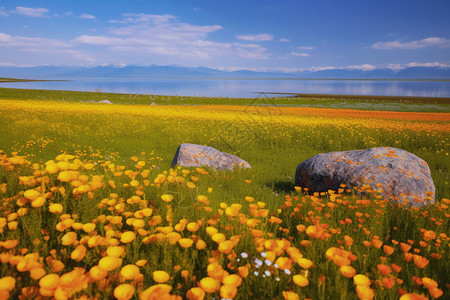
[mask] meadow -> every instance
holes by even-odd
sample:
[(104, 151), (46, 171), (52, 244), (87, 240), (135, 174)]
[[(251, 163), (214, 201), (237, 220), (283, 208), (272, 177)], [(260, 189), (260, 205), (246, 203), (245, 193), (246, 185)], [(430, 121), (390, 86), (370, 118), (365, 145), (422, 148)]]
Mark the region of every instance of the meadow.
[[(0, 197), (2, 201), (0, 220), (0, 298), (36, 299), (36, 295), (58, 299), (106, 299), (114, 297), (118, 299), (220, 299), (430, 299), (448, 296), (449, 283), (449, 149), (450, 115), (445, 104), (433, 103), (433, 112), (419, 112), (431, 104), (373, 100), (377, 108), (393, 105), (400, 111), (362, 110), (349, 109), (368, 101), (349, 100), (345, 109), (326, 108), (331, 99), (259, 99), (263, 106), (250, 99), (198, 99), (154, 96), (89, 93), (22, 91), (16, 94), (10, 89), (0, 89)], [(375, 193), (365, 198), (343, 185), (341, 190), (312, 195), (293, 184), (295, 168), (302, 161), (318, 153), (377, 147), (391, 146), (412, 152), (428, 162), (436, 188), (436, 204), (415, 210), (406, 205), (393, 205)], [(222, 172), (204, 168), (169, 168), (175, 152), (180, 143), (204, 144), (237, 155), (250, 163), (251, 169)], [(116, 103), (112, 105), (87, 102), (106, 98)], [(157, 98), (160, 105), (147, 105)]]

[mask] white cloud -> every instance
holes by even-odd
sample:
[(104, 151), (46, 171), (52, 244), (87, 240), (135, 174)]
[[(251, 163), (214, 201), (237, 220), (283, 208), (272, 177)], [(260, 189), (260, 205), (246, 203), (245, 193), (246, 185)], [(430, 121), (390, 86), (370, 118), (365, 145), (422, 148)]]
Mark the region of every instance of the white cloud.
[(6, 12), (5, 7), (0, 7), (0, 16), (7, 16), (10, 15)]
[(364, 64), (362, 65), (351, 65), (346, 67), (346, 69), (357, 69), (365, 71), (370, 71), (376, 69), (376, 67), (372, 65), (368, 64)]
[(278, 40), (281, 42), (290, 42), (290, 40), (285, 38), (282, 38)]
[(44, 17), (47, 12), (49, 12), (49, 10), (44, 8), (38, 8), (20, 7), (16, 7), (16, 8), (15, 12), (18, 14), (27, 16), (32, 17)]
[(302, 57), (307, 57), (311, 55), (307, 53), (302, 53), (294, 52), (295, 51), (291, 52), (292, 57), (293, 56)]
[(381, 67), (383, 67), (388, 68), (396, 71), (411, 67), (436, 67), (449, 68), (450, 66), (450, 64), (448, 64), (437, 62), (429, 62), (425, 63), (411, 62), (412, 63), (402, 64), (389, 64)]
[(72, 40), (72, 42), (80, 44), (98, 45), (105, 46), (111, 46), (127, 44), (125, 40), (121, 38), (108, 37), (102, 36), (94, 36), (82, 35)]
[(82, 14), (78, 17), (85, 19), (96, 19), (96, 17), (92, 15), (84, 13)]
[(308, 46), (299, 46), (301, 47), (297, 47), (297, 49), (304, 50), (314, 50), (314, 47)]
[(377, 42), (370, 46), (374, 49), (382, 50), (399, 49), (418, 49), (428, 47), (435, 47), (450, 48), (450, 39), (435, 37), (432, 37), (410, 42), (400, 42), (399, 40), (390, 42)]
[(273, 36), (269, 34), (258, 34), (254, 35), (238, 35), (237, 38), (241, 40), (258, 42), (261, 41), (269, 41), (273, 40)]
[(121, 15), (126, 18), (124, 18), (120, 20), (111, 20), (108, 22), (113, 23), (118, 23), (125, 24), (129, 23), (150, 24), (148, 23), (159, 24), (168, 22), (172, 19), (176, 19), (176, 17), (172, 15), (166, 14), (162, 15), (142, 14), (127, 13)]

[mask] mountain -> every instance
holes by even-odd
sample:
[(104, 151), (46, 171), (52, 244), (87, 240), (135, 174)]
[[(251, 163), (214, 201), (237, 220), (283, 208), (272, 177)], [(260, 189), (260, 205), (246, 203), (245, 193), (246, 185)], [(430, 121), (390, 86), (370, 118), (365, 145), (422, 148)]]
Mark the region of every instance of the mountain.
[(134, 78), (157, 77), (186, 77), (209, 78), (320, 78), (341, 79), (345, 78), (372, 79), (450, 79), (450, 68), (440, 67), (413, 67), (397, 70), (385, 68), (379, 68), (371, 70), (366, 70), (341, 68), (313, 71), (307, 71), (291, 73), (273, 72), (257, 72), (248, 70), (230, 71), (225, 71), (204, 67), (193, 67), (195, 68), (177, 66), (173, 65), (167, 66), (152, 65), (148, 66), (120, 66), (109, 65), (105, 66), (86, 67), (54, 66), (20, 67), (0, 66), (0, 77), (31, 79), (59, 79), (82, 78)]

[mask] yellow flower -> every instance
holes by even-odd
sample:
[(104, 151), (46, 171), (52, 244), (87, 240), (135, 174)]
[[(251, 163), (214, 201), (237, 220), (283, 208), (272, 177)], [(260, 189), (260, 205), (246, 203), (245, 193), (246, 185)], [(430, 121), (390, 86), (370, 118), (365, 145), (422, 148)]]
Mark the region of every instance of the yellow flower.
[(122, 234), (120, 240), (123, 243), (130, 243), (134, 241), (136, 237), (135, 233), (132, 231), (127, 231)]
[(221, 233), (213, 233), (211, 237), (213, 241), (216, 241), (214, 242), (219, 243), (225, 241), (226, 239), (225, 235)]
[(170, 278), (170, 276), (167, 272), (160, 270), (153, 272), (153, 280), (158, 283), (163, 283), (167, 282)]
[(428, 300), (428, 298), (422, 295), (420, 295), (413, 293), (408, 293), (403, 295), (398, 299), (401, 300)]
[(222, 281), (223, 284), (226, 285), (231, 285), (237, 287), (239, 287), (240, 286), (242, 282), (242, 278), (239, 275), (235, 274), (230, 274), (232, 275), (225, 276)]
[(135, 291), (135, 288), (130, 284), (121, 284), (114, 289), (114, 295), (116, 299), (121, 300), (127, 300), (132, 298)]
[(94, 266), (90, 269), (89, 273), (90, 277), (95, 280), (97, 281), (105, 278), (108, 274), (108, 272), (102, 269), (98, 266)]
[(358, 285), (356, 288), (357, 293), (359, 298), (362, 299), (373, 299), (374, 295), (374, 291), (368, 286), (364, 285)]
[(198, 287), (192, 287), (186, 294), (186, 298), (189, 300), (203, 300), (205, 296), (205, 291)]
[(309, 283), (309, 281), (305, 276), (301, 275), (297, 274), (299, 275), (294, 275), (292, 279), (295, 284), (301, 287), (304, 287), (308, 285)]
[(58, 214), (62, 213), (63, 209), (63, 206), (60, 204), (56, 203), (49, 205), (49, 212), (56, 214)]
[(284, 300), (299, 300), (299, 297), (297, 293), (290, 291), (283, 291), (282, 293)]
[(138, 266), (130, 264), (128, 265), (123, 266), (120, 272), (121, 276), (126, 280), (133, 280), (140, 274), (140, 270)]
[(79, 245), (72, 251), (71, 255), (71, 259), (78, 261), (81, 261), (84, 257), (86, 253), (87, 249), (84, 245)]
[(106, 271), (110, 271), (115, 269), (121, 265), (122, 263), (122, 259), (116, 257), (106, 256), (99, 260), (98, 266), (103, 270)]
[(370, 286), (370, 280), (367, 276), (360, 274), (358, 274), (353, 277), (354, 283), (358, 286), (362, 285), (363, 286)]
[(237, 292), (237, 288), (235, 286), (229, 285), (223, 285), (220, 289), (220, 296), (225, 299), (232, 299), (236, 296)]
[(24, 192), (24, 197), (28, 199), (29, 200), (34, 200), (40, 196), (40, 192), (37, 192), (39, 191), (33, 189), (29, 189)]
[(158, 284), (153, 286), (152, 286), (147, 289), (141, 293), (140, 292), (139, 299), (141, 300), (145, 300), (164, 299), (171, 299), (173, 298), (169, 294), (172, 288), (170, 285), (164, 284)]
[(199, 224), (196, 222), (192, 222), (188, 223), (186, 227), (188, 230), (188, 231), (192, 232), (196, 232), (199, 228)]
[(67, 246), (73, 244), (77, 239), (77, 234), (74, 232), (67, 232), (61, 239), (61, 244), (65, 246)]
[(167, 194), (163, 194), (161, 197), (161, 199), (165, 202), (171, 202), (173, 199), (174, 198), (173, 195)]
[(107, 255), (113, 257), (118, 257), (122, 256), (125, 252), (125, 250), (123, 246), (111, 246), (107, 248)]
[(87, 223), (82, 226), (83, 231), (86, 231), (84, 232), (89, 233), (95, 230), (96, 226), (94, 223)]
[(45, 204), (46, 200), (46, 198), (42, 196), (40, 196), (35, 199), (31, 201), (31, 206), (36, 208), (40, 207)]
[(193, 240), (189, 238), (183, 238), (178, 241), (178, 243), (179, 243), (181, 247), (186, 248), (188, 248), (192, 246), (193, 242)]
[(310, 260), (305, 258), (299, 258), (297, 261), (298, 264), (304, 269), (309, 269), (313, 264), (314, 263)]
[(210, 277), (206, 277), (200, 280), (200, 287), (207, 293), (214, 293), (219, 289), (220, 283), (215, 279)]
[(39, 281), (39, 285), (41, 288), (50, 289), (48, 290), (55, 289), (56, 289), (59, 284), (60, 280), (60, 277), (56, 274), (48, 274), (40, 279)]
[(15, 285), (16, 281), (13, 277), (9, 276), (6, 276), (0, 279), (0, 290), (10, 291), (15, 288)]

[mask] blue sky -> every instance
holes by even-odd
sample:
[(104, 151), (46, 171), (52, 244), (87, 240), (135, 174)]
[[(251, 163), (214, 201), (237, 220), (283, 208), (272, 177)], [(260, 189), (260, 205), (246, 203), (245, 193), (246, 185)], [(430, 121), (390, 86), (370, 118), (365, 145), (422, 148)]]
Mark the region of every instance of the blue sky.
[(373, 69), (379, 67), (399, 69), (409, 66), (450, 66), (450, 1), (446, 0), (377, 0), (316, 0), (261, 0), (257, 1), (233, 0), (172, 0), (156, 1), (146, 0), (110, 1), (92, 0), (63, 1), (59, 0), (23, 1), (4, 0), (0, 2), (0, 65), (26, 66), (47, 65), (103, 65), (107, 64), (128, 65), (162, 65), (203, 66), (228, 70), (242, 69), (287, 71), (341, 68)]

